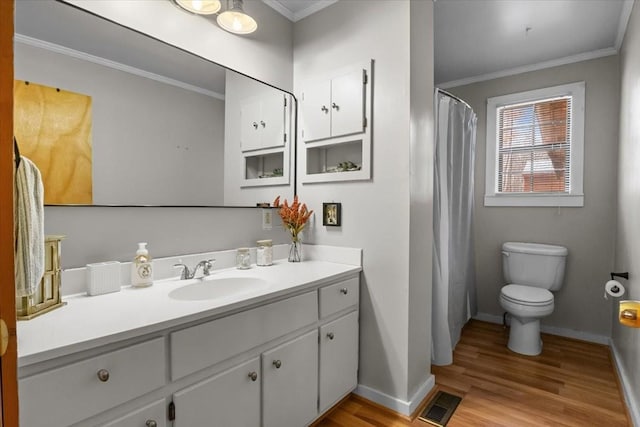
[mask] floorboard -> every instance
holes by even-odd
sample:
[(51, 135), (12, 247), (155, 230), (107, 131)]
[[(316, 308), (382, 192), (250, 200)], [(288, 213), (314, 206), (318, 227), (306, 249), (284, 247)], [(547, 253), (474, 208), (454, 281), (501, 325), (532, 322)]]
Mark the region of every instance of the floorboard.
[[(508, 331), (499, 325), (473, 320), (464, 327), (461, 339), (456, 348), (452, 365), (432, 368), (437, 383), (432, 393), (441, 390), (464, 397), (447, 427), (539, 427), (543, 426), (590, 427), (631, 427), (621, 395), (608, 346), (551, 335), (543, 334), (543, 353), (535, 357), (519, 355), (507, 350)], [(418, 419), (405, 417), (357, 396), (353, 395), (342, 402), (313, 427), (424, 427), (430, 425)]]

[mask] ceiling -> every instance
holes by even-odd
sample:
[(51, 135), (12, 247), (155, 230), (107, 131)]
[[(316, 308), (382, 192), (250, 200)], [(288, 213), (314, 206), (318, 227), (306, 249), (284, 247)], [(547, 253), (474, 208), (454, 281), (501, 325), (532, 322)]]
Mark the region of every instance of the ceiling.
[(634, 0), (437, 0), (434, 5), (435, 49), (435, 85), (445, 88), (577, 61), (615, 54), (620, 47)]
[[(435, 85), (445, 88), (533, 70), (615, 54), (619, 50), (634, 0), (434, 0), (435, 60)], [(312, 14), (334, 3), (339, 0), (262, 0), (267, 4), (294, 22)], [(365, 1), (361, 0), (340, 0), (345, 1)]]

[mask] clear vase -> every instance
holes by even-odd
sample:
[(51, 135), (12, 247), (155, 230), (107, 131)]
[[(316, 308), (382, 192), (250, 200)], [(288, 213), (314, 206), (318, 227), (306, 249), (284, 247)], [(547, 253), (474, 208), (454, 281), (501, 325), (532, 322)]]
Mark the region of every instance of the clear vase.
[(291, 243), (289, 251), (288, 261), (291, 262), (300, 262), (302, 259), (302, 243), (298, 240), (293, 240)]

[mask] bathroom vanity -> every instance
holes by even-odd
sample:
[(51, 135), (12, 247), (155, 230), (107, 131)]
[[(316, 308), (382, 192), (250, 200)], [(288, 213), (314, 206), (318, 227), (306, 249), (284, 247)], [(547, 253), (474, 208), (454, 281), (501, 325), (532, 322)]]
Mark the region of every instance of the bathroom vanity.
[[(66, 306), (39, 318), (18, 324), (20, 417), (22, 427), (53, 426), (232, 426), (297, 427), (309, 424), (356, 387), (358, 370), (358, 318), (360, 266), (321, 261), (294, 263), (278, 260), (273, 266), (242, 271), (233, 269), (217, 270), (205, 279), (161, 281), (146, 289), (123, 288), (121, 292), (93, 297), (77, 295), (66, 298)], [(228, 292), (212, 299), (199, 299), (197, 295), (177, 291), (186, 286), (215, 286), (223, 281), (248, 280), (262, 280), (263, 286), (243, 287), (241, 293)], [(177, 300), (176, 295), (189, 295)]]

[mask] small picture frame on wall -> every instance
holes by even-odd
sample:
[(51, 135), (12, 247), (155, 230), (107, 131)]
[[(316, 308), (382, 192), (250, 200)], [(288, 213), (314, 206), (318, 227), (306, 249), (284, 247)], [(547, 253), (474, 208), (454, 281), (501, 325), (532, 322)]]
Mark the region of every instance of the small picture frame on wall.
[(335, 203), (323, 203), (323, 226), (341, 226), (341, 203)]

